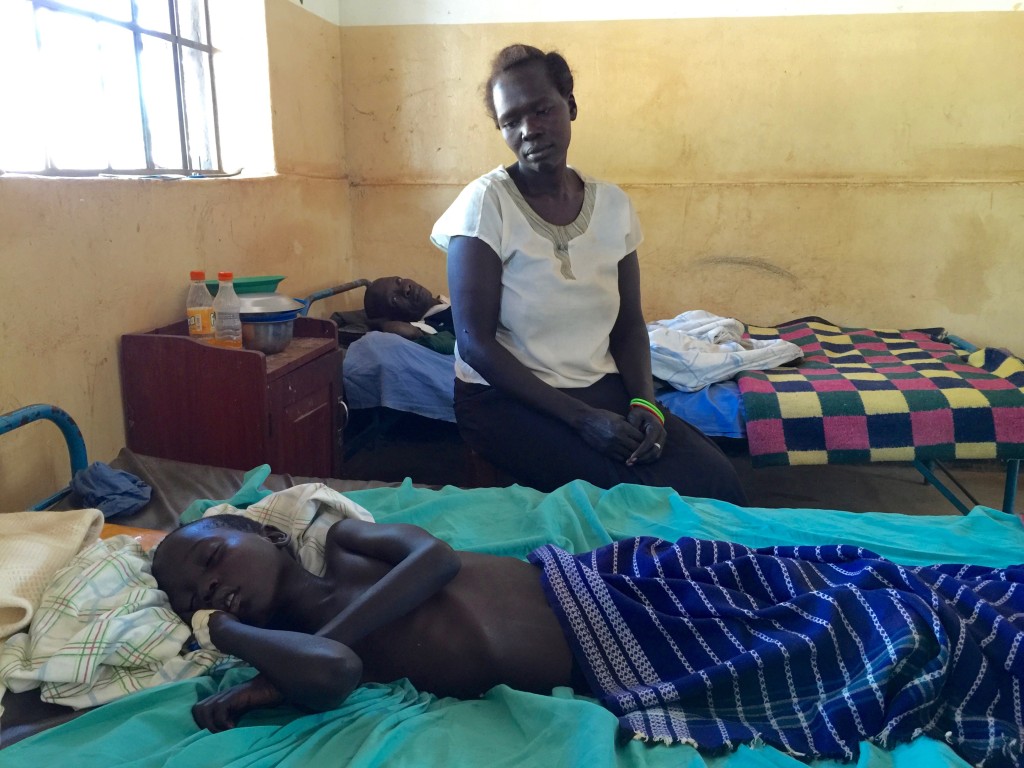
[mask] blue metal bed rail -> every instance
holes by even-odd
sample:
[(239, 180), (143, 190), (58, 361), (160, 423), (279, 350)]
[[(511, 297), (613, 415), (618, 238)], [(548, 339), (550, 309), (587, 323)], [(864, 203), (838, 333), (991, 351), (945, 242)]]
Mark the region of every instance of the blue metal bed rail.
[[(949, 469), (940, 462), (934, 460), (926, 461), (914, 460), (913, 465), (930, 484), (934, 487), (955, 507), (963, 514), (968, 514), (970, 509), (946, 484), (934, 471), (937, 467), (955, 485), (966, 498), (972, 502), (972, 506), (976, 506), (980, 503), (956, 478)], [(1002, 509), (1006, 513), (1014, 515), (1020, 463), (1019, 459), (1006, 460), (1006, 471)]]
[[(69, 455), (71, 478), (80, 470), (85, 469), (88, 465), (87, 452), (83, 436), (77, 424), (67, 412), (55, 406), (44, 404), (34, 404), (0, 415), (0, 435), (7, 433), (33, 422), (45, 419), (54, 423), (61, 430)], [(70, 480), (69, 484), (51, 496), (31, 507), (32, 510), (42, 510), (48, 508), (71, 493)]]

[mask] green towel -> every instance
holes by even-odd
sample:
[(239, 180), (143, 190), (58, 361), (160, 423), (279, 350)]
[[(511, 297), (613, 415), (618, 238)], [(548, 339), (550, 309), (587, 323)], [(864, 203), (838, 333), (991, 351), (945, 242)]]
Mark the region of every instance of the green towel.
[(264, 464), (252, 469), (245, 473), (242, 484), (237, 492), (231, 498), (222, 500), (198, 499), (188, 506), (180, 517), (180, 523), (185, 524), (200, 519), (208, 509), (219, 504), (226, 503), (238, 509), (243, 509), (263, 499), (272, 492), (261, 486), (271, 472), (270, 465)]

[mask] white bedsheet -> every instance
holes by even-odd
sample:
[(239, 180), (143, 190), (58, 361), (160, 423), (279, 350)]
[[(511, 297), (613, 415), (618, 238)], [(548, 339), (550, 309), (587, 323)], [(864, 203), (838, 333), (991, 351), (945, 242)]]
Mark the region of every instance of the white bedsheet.
[(653, 375), (681, 391), (695, 392), (713, 383), (725, 381), (745, 370), (764, 370), (774, 368), (803, 356), (802, 350), (796, 345), (784, 340), (754, 340), (741, 338), (745, 327), (737, 320), (718, 316), (703, 310), (690, 310), (670, 319), (652, 322), (647, 325), (651, 349)]

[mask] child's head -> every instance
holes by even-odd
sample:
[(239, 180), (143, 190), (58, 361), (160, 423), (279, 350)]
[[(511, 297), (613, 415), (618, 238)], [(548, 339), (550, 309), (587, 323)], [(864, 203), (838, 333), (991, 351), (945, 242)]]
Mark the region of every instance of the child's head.
[(154, 551), (152, 571), (158, 585), (167, 595), (174, 611), (187, 620), (195, 610), (206, 608), (228, 611), (247, 624), (264, 626), (270, 622), (276, 609), (276, 590), (280, 574), (293, 560), (287, 549), (288, 534), (240, 515), (226, 514), (203, 518), (172, 531)]
[(368, 318), (412, 322), (422, 319), (426, 312), (439, 301), (429, 289), (410, 279), (397, 276), (377, 278), (366, 289), (364, 296), (364, 309)]

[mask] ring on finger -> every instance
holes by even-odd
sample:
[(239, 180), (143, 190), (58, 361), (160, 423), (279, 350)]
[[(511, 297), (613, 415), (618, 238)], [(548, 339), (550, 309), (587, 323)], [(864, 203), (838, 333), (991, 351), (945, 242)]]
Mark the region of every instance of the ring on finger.
[(656, 442), (652, 445), (659, 451), (663, 450), (662, 449), (662, 447), (660, 443)]

